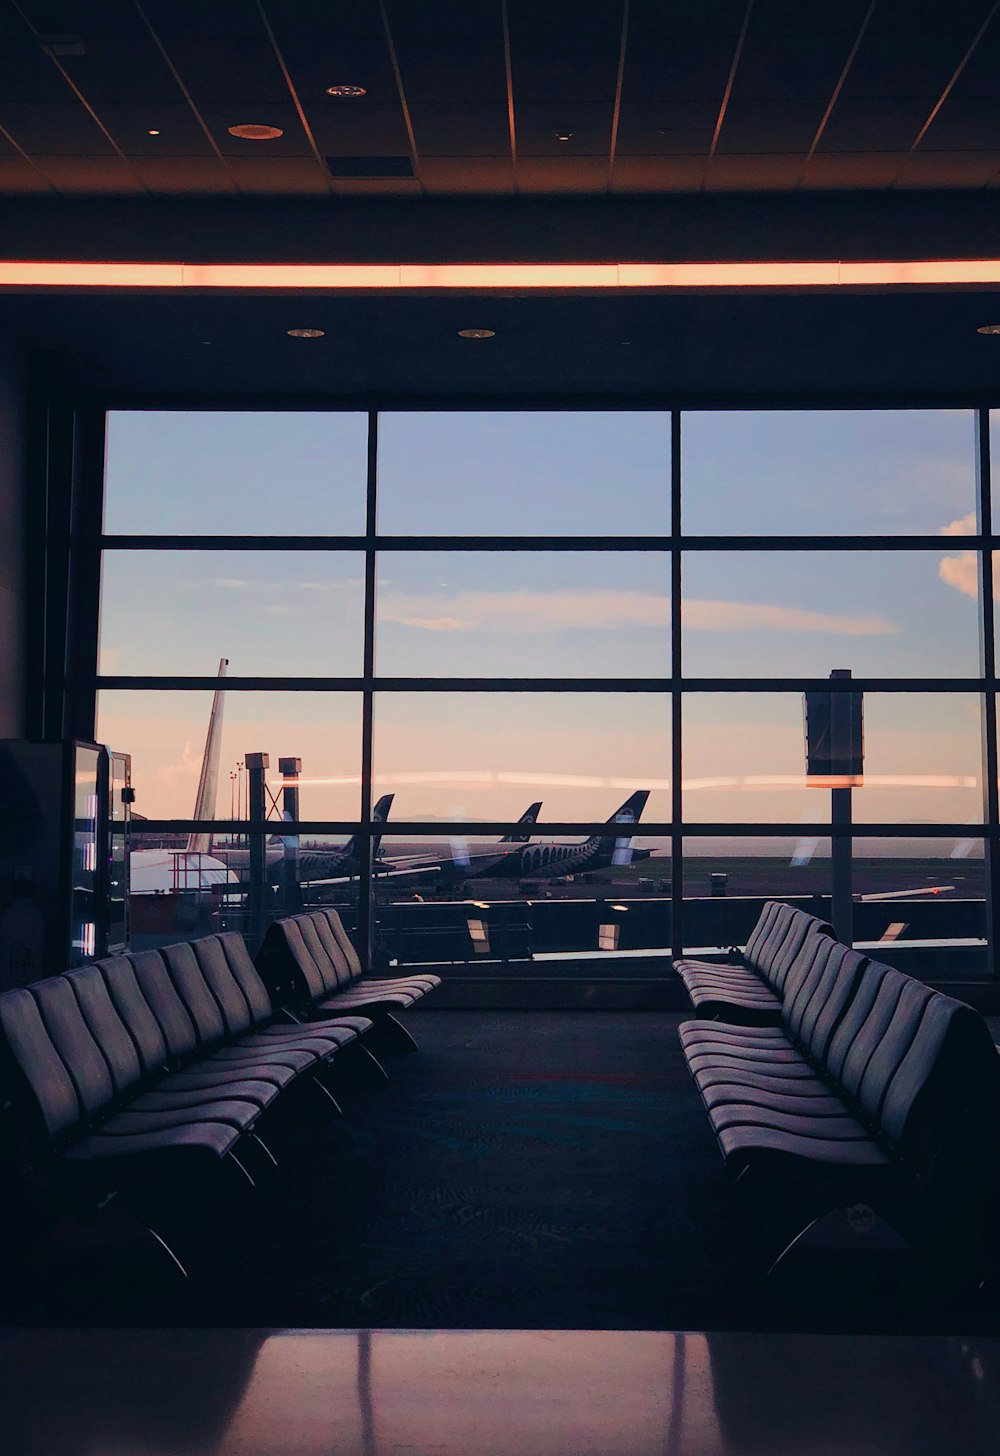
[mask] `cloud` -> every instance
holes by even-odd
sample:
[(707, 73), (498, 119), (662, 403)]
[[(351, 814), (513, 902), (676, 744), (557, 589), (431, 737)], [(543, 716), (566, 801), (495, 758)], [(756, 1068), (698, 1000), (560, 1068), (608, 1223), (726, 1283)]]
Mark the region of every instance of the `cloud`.
[(977, 599), (979, 594), (979, 567), (976, 553), (968, 551), (956, 556), (944, 556), (939, 565), (939, 577), (947, 584), (973, 599)]
[(393, 621), (405, 626), (435, 632), (451, 632), (470, 631), (476, 624), (470, 621), (448, 616), (432, 617), (418, 617), (391, 616), (384, 620)]
[(955, 520), (941, 528), (941, 534), (947, 536), (973, 535), (977, 533), (975, 512), (970, 513)]
[[(484, 628), (527, 634), (579, 629), (609, 631), (631, 628), (665, 630), (669, 624), (669, 599), (664, 595), (623, 590), (601, 590), (590, 592), (460, 592), (452, 596), (385, 594), (380, 601), (379, 619), (420, 630), (461, 632)], [(856, 636), (888, 635), (897, 632), (893, 623), (875, 615), (849, 616), (783, 606), (694, 599), (685, 604), (685, 625), (694, 630), (726, 632), (764, 630)]]
[(625, 626), (666, 628), (669, 621), (669, 600), (663, 595), (630, 591), (600, 590), (592, 592), (507, 592), (465, 591), (453, 595), (385, 594), (379, 604), (379, 620), (430, 630), (467, 631), (484, 626), (522, 633), (539, 633), (561, 628), (574, 629), (615, 630)]
[(252, 589), (257, 592), (309, 592), (314, 593), (335, 592), (364, 585), (364, 579), (360, 577), (340, 577), (326, 581), (270, 581), (258, 579), (229, 577), (218, 577), (213, 579), (213, 584), (226, 589), (237, 590)]
[(728, 632), (769, 630), (791, 633), (817, 633), (855, 637), (895, 634), (899, 629), (887, 619), (874, 615), (848, 616), (792, 607), (710, 600), (687, 601), (685, 608), (685, 625), (694, 630)]

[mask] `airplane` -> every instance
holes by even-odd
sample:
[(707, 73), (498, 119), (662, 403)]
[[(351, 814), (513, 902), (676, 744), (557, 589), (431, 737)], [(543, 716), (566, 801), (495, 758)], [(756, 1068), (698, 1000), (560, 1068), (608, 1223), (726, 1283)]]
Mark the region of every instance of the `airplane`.
[(455, 879), (473, 876), (485, 872), (478, 867), (481, 860), (486, 865), (503, 862), (519, 848), (528, 845), (531, 839), (530, 832), (518, 832), (518, 828), (535, 825), (543, 801), (536, 801), (517, 819), (515, 830), (498, 841), (496, 850), (470, 855), (463, 842), (452, 841), (452, 859), (448, 861), (426, 855), (400, 856), (389, 856), (377, 867), (381, 876), (426, 878), (432, 874), (446, 875), (453, 867), (456, 871)]
[[(505, 837), (491, 850), (473, 853), (452, 851), (451, 859), (405, 864), (403, 860), (392, 861), (391, 874), (428, 878), (434, 875), (437, 888), (449, 888), (469, 878), (542, 878), (631, 863), (632, 859), (647, 859), (653, 854), (650, 849), (633, 849), (630, 835), (598, 833), (577, 844), (532, 844), (529, 835), (514, 833)], [(607, 821), (608, 828), (638, 823), (650, 792), (643, 789), (632, 794)], [(518, 824), (535, 823), (541, 806), (540, 800), (522, 816)]]

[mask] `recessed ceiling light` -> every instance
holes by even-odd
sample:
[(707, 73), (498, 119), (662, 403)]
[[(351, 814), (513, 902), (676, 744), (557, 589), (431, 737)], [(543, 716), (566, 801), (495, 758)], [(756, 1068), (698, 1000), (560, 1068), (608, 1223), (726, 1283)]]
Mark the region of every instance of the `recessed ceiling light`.
[(572, 138), (574, 134), (572, 130), (558, 129), (554, 133), (556, 139), (562, 142), (566, 142)]
[(283, 135), (283, 128), (260, 124), (238, 124), (228, 128), (229, 134), (242, 139), (255, 140), (264, 140), (277, 139)]
[(1000, 324), (992, 324), (978, 327), (977, 329), (977, 333), (987, 335), (996, 334), (1000, 334)]
[(152, 137), (157, 137), (161, 135), (160, 129), (148, 129), (146, 134)]
[(366, 88), (357, 84), (333, 84), (326, 88), (326, 95), (337, 98), (358, 98), (366, 95)]
[(469, 328), (458, 330), (458, 336), (467, 339), (485, 339), (495, 337), (495, 331), (487, 328)]
[(320, 329), (310, 328), (295, 328), (287, 330), (288, 336), (295, 338), (302, 338), (311, 339), (320, 338), (325, 336), (325, 331)]

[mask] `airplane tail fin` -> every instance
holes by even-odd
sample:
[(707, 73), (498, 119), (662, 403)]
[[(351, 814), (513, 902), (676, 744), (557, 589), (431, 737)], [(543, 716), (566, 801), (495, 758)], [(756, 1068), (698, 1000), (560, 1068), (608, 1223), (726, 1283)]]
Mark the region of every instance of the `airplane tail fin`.
[[(194, 819), (214, 819), (216, 814), (219, 764), (224, 701), (224, 688), (221, 684), (227, 673), (229, 659), (221, 658), (219, 664), (218, 673), (219, 685), (214, 692), (193, 815)], [(212, 834), (196, 832), (188, 836), (187, 853), (210, 853), (212, 845)]]
[[(537, 801), (531, 805), (517, 821), (518, 825), (532, 826), (536, 824), (542, 801)], [(505, 844), (527, 844), (532, 837), (530, 832), (520, 833), (515, 832), (503, 837), (499, 842)]]
[[(386, 823), (394, 797), (393, 792), (380, 797), (373, 807), (372, 814), (373, 821), (377, 823)], [(353, 858), (358, 856), (359, 850), (358, 839), (356, 835), (352, 835), (343, 848), (342, 854), (346, 858)], [(372, 836), (372, 855), (373, 859), (377, 856), (381, 839), (381, 835), (377, 833)]]
[[(614, 813), (607, 822), (607, 827), (637, 824), (645, 807), (650, 791), (646, 789), (641, 789), (632, 794)], [(620, 848), (626, 848), (630, 845), (631, 835), (623, 837), (619, 834), (599, 833), (586, 842), (590, 844), (607, 844), (614, 840), (616, 856)]]

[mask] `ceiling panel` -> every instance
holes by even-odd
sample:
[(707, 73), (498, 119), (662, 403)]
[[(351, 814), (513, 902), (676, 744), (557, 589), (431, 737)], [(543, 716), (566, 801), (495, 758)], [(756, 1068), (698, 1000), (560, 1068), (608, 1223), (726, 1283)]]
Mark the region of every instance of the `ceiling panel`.
[(10, 149), (6, 149), (0, 157), (0, 192), (16, 195), (28, 194), (51, 195), (51, 188), (33, 167), (18, 154)]
[(327, 193), (328, 189), (325, 172), (311, 155), (298, 158), (277, 157), (229, 158), (229, 170), (243, 192), (250, 194), (257, 193), (295, 195)]
[(803, 157), (796, 156), (745, 155), (741, 156), (725, 155), (717, 153), (708, 165), (705, 186), (709, 191), (760, 191), (789, 190), (795, 186), (802, 169)]
[(106, 156), (39, 155), (32, 159), (45, 177), (59, 191), (66, 194), (125, 195), (143, 195), (143, 186), (134, 172), (126, 162), (113, 154)]
[(1000, 96), (1000, 23), (999, 15), (986, 31), (958, 80), (952, 93), (954, 99), (995, 97)]
[(602, 190), (607, 186), (609, 166), (607, 156), (553, 158), (534, 156), (522, 157), (519, 152), (517, 173), (520, 189), (525, 192), (578, 193)]
[(861, 152), (906, 151), (913, 144), (931, 110), (926, 99), (917, 98), (839, 100), (818, 145), (821, 152)]
[(196, 102), (223, 105), (281, 104), (287, 97), (287, 88), (255, 5), (241, 0), (211, 0), (210, 5), (194, 0), (142, 0), (144, 11)]
[(834, 5), (824, 0), (756, 0), (752, 16), (752, 32), (754, 36), (790, 36), (813, 35), (840, 37), (849, 35), (852, 40), (859, 30), (869, 6), (869, 0), (838, 0)]
[(64, 102), (71, 93), (51, 60), (21, 22), (17, 21), (16, 25), (5, 34), (0, 31), (0, 99), (5, 104), (9, 102), (26, 102), (39, 104)]
[(921, 151), (955, 151), (988, 149), (1000, 145), (1000, 96), (958, 99), (950, 95), (919, 144)]
[(722, 40), (715, 37), (685, 37), (673, 33), (640, 35), (630, 25), (630, 36), (623, 82), (623, 98), (630, 102), (677, 102), (710, 100), (717, 108), (724, 91), (733, 55), (735, 38)]
[(879, 32), (873, 25), (866, 34), (845, 82), (843, 93), (844, 100), (885, 97), (922, 98), (932, 103), (937, 100), (972, 41), (978, 25), (971, 28), (946, 29), (941, 26), (940, 21), (933, 30)]
[(946, 188), (984, 188), (1000, 168), (1000, 145), (994, 150), (953, 152), (920, 150), (908, 156), (902, 161), (896, 185), (901, 187)]
[(719, 111), (718, 102), (656, 103), (652, 102), (632, 103), (623, 100), (620, 117), (617, 150), (618, 155), (684, 156), (692, 154), (707, 155)]
[(613, 191), (617, 193), (638, 192), (695, 192), (701, 190), (706, 172), (706, 159), (702, 156), (661, 157), (645, 156), (624, 156), (620, 154), (616, 156), (613, 177)]
[[(569, 163), (578, 156), (599, 154), (607, 158), (609, 152), (613, 109), (611, 102), (575, 102), (517, 106), (516, 114), (518, 155), (563, 158)], [(555, 135), (560, 129), (572, 132), (568, 141), (562, 141)]]
[(114, 149), (82, 105), (66, 89), (65, 98), (56, 104), (40, 104), (28, 102), (7, 102), (0, 97), (0, 124), (13, 135), (19, 146), (33, 156), (38, 154), (61, 155), (114, 155)]
[(510, 156), (510, 137), (506, 104), (479, 105), (439, 104), (411, 106), (411, 114), (418, 150), (422, 159), (427, 156)]
[(728, 107), (718, 141), (718, 153), (772, 153), (776, 155), (807, 152), (822, 116), (823, 106), (816, 102), (768, 102), (733, 99)]
[(589, 0), (586, 5), (569, 9), (559, 0), (509, 0), (511, 63), (515, 103), (519, 111), (522, 103), (612, 101), (615, 94), (623, 12), (623, 0)]
[(439, 104), (451, 101), (461, 104), (506, 103), (506, 86), (500, 0), (487, 4), (474, 5), (465, 0), (435, 0), (433, 7), (400, 0), (388, 0), (387, 11), (408, 101), (412, 104)]
[(484, 195), (508, 194), (513, 190), (513, 171), (509, 151), (506, 156), (480, 157), (453, 156), (449, 157), (421, 156), (421, 179), (429, 192), (445, 195), (463, 194)]
[(778, 101), (793, 102), (809, 100), (826, 102), (832, 93), (854, 40), (854, 35), (818, 33), (761, 35), (756, 23), (758, 18), (755, 10), (734, 79), (733, 100)]
[(156, 196), (177, 196), (186, 194), (205, 196), (221, 193), (233, 193), (236, 183), (213, 153), (203, 157), (185, 156), (147, 156), (133, 160), (133, 167), (144, 185)]
[[(176, 91), (171, 103), (117, 104), (102, 104), (99, 115), (121, 148), (130, 157), (152, 159), (166, 155), (175, 157), (212, 155), (212, 149), (194, 114), (187, 104), (178, 99)], [(159, 136), (149, 136), (150, 128), (159, 131)]]
[[(669, 34), (693, 43), (706, 37), (735, 41), (742, 25), (748, 0), (671, 0), (671, 4), (664, 4), (662, 0), (631, 0), (629, 27), (631, 36), (644, 41), (652, 35)], [(758, 0), (758, 8), (764, 1)]]
[(402, 110), (398, 103), (368, 105), (366, 98), (357, 108), (314, 106), (307, 112), (310, 126), (322, 154), (334, 156), (406, 154), (410, 148)]
[[(350, 5), (316, 4), (314, 0), (263, 0), (268, 20), (311, 122), (322, 112), (351, 111), (369, 106), (398, 105), (398, 91), (381, 18), (374, 0), (355, 0)], [(359, 99), (336, 99), (326, 96), (326, 87), (336, 84), (363, 85), (367, 96)]]
[(805, 188), (820, 188), (860, 190), (878, 189), (892, 186), (906, 157), (906, 152), (858, 152), (848, 153), (815, 153), (804, 168), (800, 185)]

